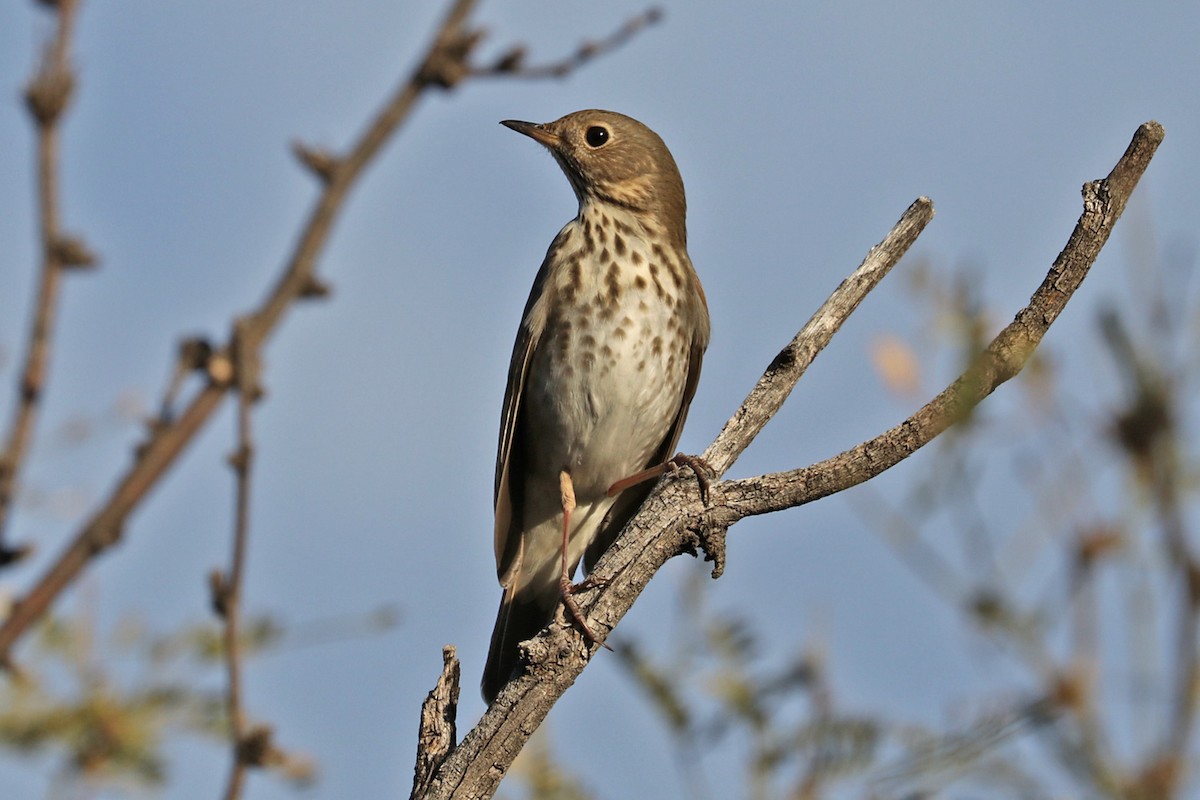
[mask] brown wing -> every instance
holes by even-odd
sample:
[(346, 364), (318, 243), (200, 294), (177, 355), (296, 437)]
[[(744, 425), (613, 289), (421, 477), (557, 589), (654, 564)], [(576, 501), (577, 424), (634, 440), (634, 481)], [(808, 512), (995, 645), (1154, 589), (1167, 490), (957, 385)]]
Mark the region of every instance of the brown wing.
[(673, 456), (684, 426), (690, 406), (696, 392), (701, 370), (703, 356), (710, 340), (711, 332), (706, 297), (697, 275), (687, 260), (685, 264), (690, 287), (692, 291), (693, 312), (696, 323), (689, 352), (688, 371), (678, 411), (662, 444), (655, 456), (645, 467), (662, 463)]
[(509, 583), (508, 577), (514, 569), (519, 570), (522, 518), (520, 505), (524, 492), (523, 447), (520, 433), (521, 403), (528, 368), (545, 325), (546, 305), (542, 300), (548, 271), (548, 263), (557, 243), (557, 238), (539, 271), (526, 304), (513, 350), (501, 415), (494, 488), (495, 527), (494, 542), (498, 578), (503, 586)]

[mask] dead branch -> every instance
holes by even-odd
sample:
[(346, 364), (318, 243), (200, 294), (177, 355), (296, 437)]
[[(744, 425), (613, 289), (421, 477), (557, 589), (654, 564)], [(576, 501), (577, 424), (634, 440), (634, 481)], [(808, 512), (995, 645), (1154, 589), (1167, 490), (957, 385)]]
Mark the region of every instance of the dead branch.
[(31, 546), (15, 546), (5, 540), (6, 522), (15, 498), (19, 474), (30, 449), (49, 368), (62, 276), (65, 271), (94, 265), (96, 258), (82, 241), (63, 232), (60, 216), (59, 186), (60, 142), (60, 122), (73, 94), (75, 82), (70, 55), (78, 3), (74, 0), (61, 0), (55, 6), (57, 25), (55, 36), (43, 49), (40, 65), (25, 91), (26, 105), (35, 124), (37, 133), (37, 182), (42, 260), (31, 328), (18, 389), (18, 399), (0, 458), (0, 566), (18, 561), (33, 550)]
[[(484, 34), (468, 22), (477, 0), (455, 0), (419, 64), (387, 100), (344, 156), (318, 152), (303, 146), (295, 147), (298, 157), (322, 181), (322, 190), (274, 287), (259, 307), (243, 317), (240, 330), (231, 331), (227, 345), (212, 347), (204, 371), (208, 380), (180, 412), (162, 416), (152, 424), (148, 439), (137, 448), (134, 460), (100, 508), (86, 521), (70, 543), (30, 591), (16, 603), (10, 616), (0, 625), (0, 664), (11, 667), (11, 651), (15, 644), (95, 557), (120, 541), (127, 518), (203, 429), (228, 392), (236, 388), (234, 376), (235, 346), (256, 351), (263, 346), (298, 300), (325, 296), (329, 290), (315, 274), (316, 265), (349, 192), (368, 165), (411, 114), (419, 98), (431, 88), (450, 89), (477, 72), (471, 60)], [(591, 57), (575, 58), (575, 68)]]
[(448, 645), (443, 648), (443, 671), (435, 687), (428, 695), (422, 707), (418, 738), (417, 758), (411, 797), (420, 797), (428, 790), (429, 784), (444, 761), (456, 746), (456, 723), (460, 678), (460, 666), (454, 646)]
[[(1018, 374), (1090, 269), (1165, 133), (1157, 122), (1140, 125), (1126, 151), (1106, 179), (1083, 186), (1084, 210), (1071, 236), (1027, 306), (1001, 331), (957, 380), (900, 425), (846, 452), (808, 468), (713, 484), (707, 507), (689, 481), (668, 476), (658, 484), (636, 517), (596, 566), (597, 587), (577, 595), (588, 625), (602, 640), (590, 644), (574, 626), (555, 622), (525, 646), (529, 670), (506, 686), (489, 710), (444, 763), (423, 798), (490, 798), (515, 757), (558, 698), (571, 686), (607, 634), (626, 613), (660, 567), (671, 558), (703, 547), (719, 573), (723, 562), (723, 538), (728, 528), (744, 517), (794, 507), (862, 483), (912, 454), (965, 416), (1001, 384)], [(815, 341), (806, 341), (804, 331), (771, 363), (762, 379), (707, 452), (718, 475), (724, 472), (777, 410), (804, 369), (859, 301), (849, 299), (856, 287), (869, 290), (870, 254), (862, 267), (841, 286), (806, 327)], [(897, 260), (921, 229), (908, 217), (923, 204), (919, 200), (871, 255), (895, 248)]]

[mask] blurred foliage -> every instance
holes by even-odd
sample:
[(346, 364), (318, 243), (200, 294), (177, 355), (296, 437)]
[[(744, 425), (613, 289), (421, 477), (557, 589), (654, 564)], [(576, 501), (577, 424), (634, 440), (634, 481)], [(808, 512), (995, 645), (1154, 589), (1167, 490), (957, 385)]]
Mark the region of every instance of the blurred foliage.
[(594, 795), (585, 789), (580, 780), (569, 771), (554, 757), (551, 747), (551, 736), (548, 725), (543, 724), (533, 735), (514, 762), (497, 796), (501, 800), (593, 800)]
[[(708, 796), (700, 766), (709, 747), (732, 740), (744, 755), (746, 798), (1026, 798), (1099, 797), (1143, 800), (1194, 796), (1200, 668), (1200, 496), (1200, 451), (1195, 438), (1200, 418), (1200, 281), (1196, 280), (1195, 245), (1185, 240), (1159, 251), (1144, 215), (1133, 212), (1127, 291), (1095, 316), (1089, 337), (1050, 337), (1018, 381), (973, 411), (972, 417), (933, 444), (919, 474), (883, 489), (868, 484), (845, 495), (850, 506), (926, 587), (966, 622), (961, 644), (970, 659), (982, 642), (1015, 669), (1001, 671), (1000, 687), (966, 699), (947, 696), (947, 721), (936, 728), (898, 720), (888, 708), (852, 713), (842, 710), (835, 693), (837, 671), (818, 642), (782, 656), (795, 642), (768, 641), (738, 614), (707, 607), (702, 577), (684, 587), (674, 650), (624, 639), (617, 651), (629, 675), (681, 755), (690, 797)], [(938, 373), (955, 374), (1003, 323), (981, 303), (983, 271), (969, 267), (941, 274), (928, 262), (908, 269), (916, 330), (877, 335), (869, 353), (881, 381), (905, 409), (940, 390)]]
[[(100, 641), (91, 620), (82, 615), (73, 618), (53, 617), (40, 624), (18, 673), (0, 684), (0, 746), (19, 756), (49, 756), (57, 765), (58, 782), (68, 786), (123, 790), (132, 793), (165, 785), (171, 779), (165, 748), (180, 736), (195, 736), (227, 749), (229, 739), (224, 682), (224, 633), (217, 621), (187, 624), (165, 635), (152, 632), (136, 619), (126, 619)], [(288, 626), (268, 615), (246, 618), (241, 643), (244, 658), (384, 632), (400, 622), (395, 608), (385, 607), (374, 612)], [(313, 783), (316, 765), (303, 757), (294, 757), (276, 773), (299, 788)]]

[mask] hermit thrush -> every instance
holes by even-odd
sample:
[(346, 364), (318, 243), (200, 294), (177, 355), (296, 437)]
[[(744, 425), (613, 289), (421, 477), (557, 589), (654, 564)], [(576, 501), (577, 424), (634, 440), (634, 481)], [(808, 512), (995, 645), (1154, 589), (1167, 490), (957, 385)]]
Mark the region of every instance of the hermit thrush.
[(563, 170), (578, 198), (578, 214), (555, 237), (536, 276), (515, 342), (502, 412), (495, 481), (495, 556), (503, 593), (482, 684), (483, 695), (489, 703), (520, 666), (518, 643), (530, 638), (551, 621), (561, 598), (572, 608), (570, 579), (582, 557), (589, 569), (635, 513), (651, 488), (646, 483), (610, 498), (608, 490), (617, 481), (668, 459), (678, 440), (695, 390), (710, 331), (705, 295), (686, 251), (685, 192), (675, 161), (658, 135), (632, 118), (608, 111), (584, 110), (545, 124), (505, 120), (502, 124), (545, 145)]

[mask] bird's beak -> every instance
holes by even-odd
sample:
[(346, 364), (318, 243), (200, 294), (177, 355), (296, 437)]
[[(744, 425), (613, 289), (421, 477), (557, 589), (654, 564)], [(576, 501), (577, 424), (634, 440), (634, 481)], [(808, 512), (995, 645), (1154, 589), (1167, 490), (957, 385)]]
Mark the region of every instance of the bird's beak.
[(502, 120), (501, 124), (517, 132), (525, 135), (553, 150), (560, 144), (560, 137), (542, 124), (513, 120)]

